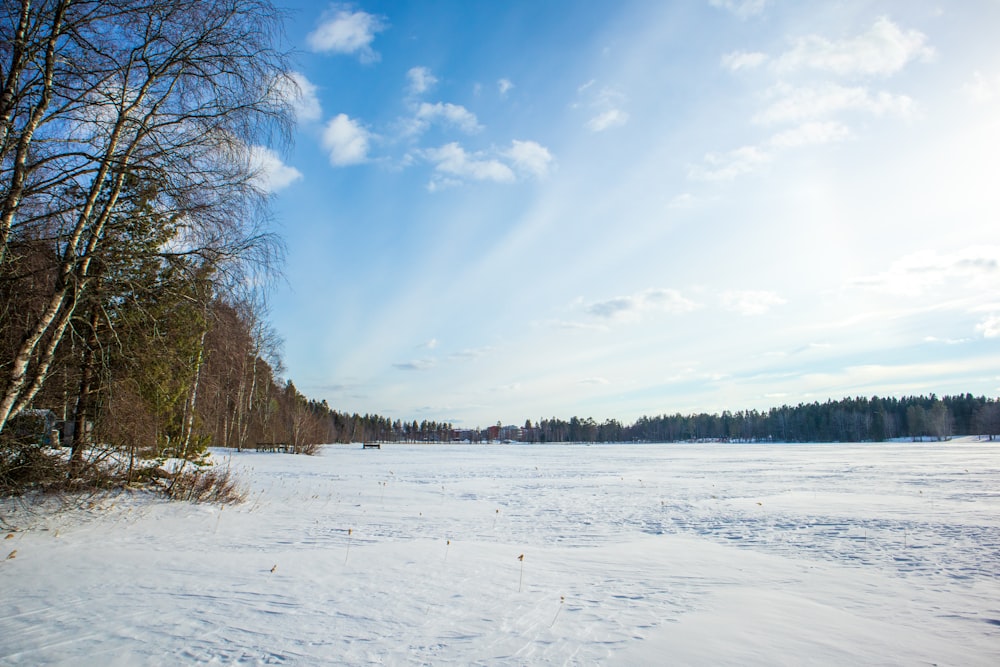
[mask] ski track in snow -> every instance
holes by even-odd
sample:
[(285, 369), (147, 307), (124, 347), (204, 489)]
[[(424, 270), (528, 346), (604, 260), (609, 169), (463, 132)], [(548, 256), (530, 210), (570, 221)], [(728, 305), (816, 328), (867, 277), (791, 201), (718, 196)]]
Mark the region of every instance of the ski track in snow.
[(219, 452), (249, 485), (247, 502), (231, 508), (166, 502), (141, 493), (90, 498), (67, 505), (6, 500), (0, 506), (7, 548), (17, 556), (0, 563), (0, 664), (661, 664), (665, 662), (716, 664), (997, 664), (1000, 660), (1000, 445), (961, 442), (864, 445), (385, 446), (380, 451), (332, 445), (319, 457)]

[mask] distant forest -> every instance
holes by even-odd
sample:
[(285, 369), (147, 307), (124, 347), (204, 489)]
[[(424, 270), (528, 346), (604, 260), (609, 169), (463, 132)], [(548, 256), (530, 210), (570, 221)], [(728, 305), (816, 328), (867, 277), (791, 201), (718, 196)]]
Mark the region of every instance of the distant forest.
[(619, 442), (876, 442), (901, 438), (927, 438), (944, 440), (954, 435), (982, 435), (992, 440), (1000, 434), (1000, 400), (969, 394), (939, 397), (932, 395), (899, 398), (861, 397), (777, 407), (764, 411), (753, 410), (707, 414), (645, 416), (628, 425), (614, 419), (598, 422), (591, 418), (544, 419), (534, 424), (528, 419), (522, 426), (493, 425), (487, 428), (457, 429), (447, 423), (392, 420), (378, 415), (350, 415), (329, 410), (325, 403), (310, 402), (314, 426), (326, 431), (326, 442), (351, 442), (375, 440), (386, 442), (444, 442), (457, 441), (484, 442), (507, 440), (535, 443), (558, 442), (612, 443)]

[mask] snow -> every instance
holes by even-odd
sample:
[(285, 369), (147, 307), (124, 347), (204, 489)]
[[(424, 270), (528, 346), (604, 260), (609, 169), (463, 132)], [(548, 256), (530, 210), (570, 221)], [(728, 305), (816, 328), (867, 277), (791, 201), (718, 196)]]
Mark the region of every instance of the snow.
[(649, 664), (771, 665), (1000, 664), (1000, 443), (964, 442), (843, 445), (383, 445), (381, 450), (329, 445), (319, 457), (215, 451), (215, 459), (236, 469), (248, 488), (248, 502), (226, 507), (166, 502), (141, 492), (87, 499), (68, 506), (7, 500), (0, 504), (8, 559), (0, 562), (0, 664), (147, 665), (179, 664)]

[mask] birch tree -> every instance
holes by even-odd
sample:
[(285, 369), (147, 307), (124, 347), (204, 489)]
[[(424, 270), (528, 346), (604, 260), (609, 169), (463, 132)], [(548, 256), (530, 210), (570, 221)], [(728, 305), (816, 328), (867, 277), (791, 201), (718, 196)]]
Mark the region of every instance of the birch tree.
[(290, 115), (285, 57), (280, 45), (281, 14), (266, 0), (26, 0), (4, 3), (0, 9), (0, 255), (0, 268), (8, 261), (11, 242), (32, 237), (52, 244), (55, 274), (35, 317), (25, 323), (11, 359), (0, 365), (0, 432), (11, 417), (29, 405), (43, 384), (76, 309), (94, 279), (94, 269), (112, 231), (110, 227), (129, 178), (157, 184), (151, 205), (178, 224), (173, 245), (165, 250), (211, 262), (224, 276), (274, 251), (273, 239), (262, 230), (265, 199), (256, 186), (250, 158), (251, 147), (286, 138)]

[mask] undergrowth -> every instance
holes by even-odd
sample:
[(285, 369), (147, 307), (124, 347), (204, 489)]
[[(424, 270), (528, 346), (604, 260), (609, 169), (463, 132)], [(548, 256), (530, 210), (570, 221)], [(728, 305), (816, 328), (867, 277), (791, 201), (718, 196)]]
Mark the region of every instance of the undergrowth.
[(230, 469), (210, 467), (205, 460), (183, 462), (172, 469), (164, 459), (149, 459), (138, 456), (135, 451), (112, 448), (92, 447), (81, 461), (71, 461), (67, 449), (41, 446), (36, 443), (0, 435), (0, 496), (10, 497), (33, 493), (53, 495), (86, 493), (127, 489), (155, 491), (173, 500), (230, 504), (245, 501), (246, 493)]

